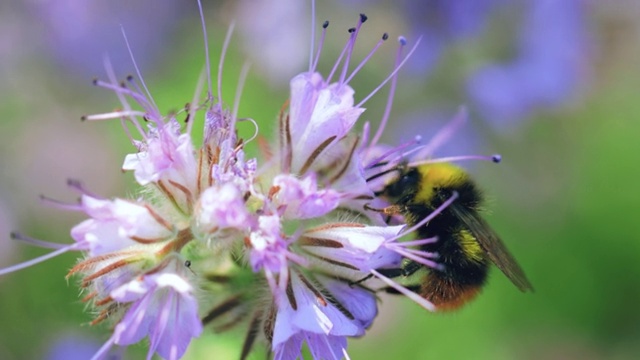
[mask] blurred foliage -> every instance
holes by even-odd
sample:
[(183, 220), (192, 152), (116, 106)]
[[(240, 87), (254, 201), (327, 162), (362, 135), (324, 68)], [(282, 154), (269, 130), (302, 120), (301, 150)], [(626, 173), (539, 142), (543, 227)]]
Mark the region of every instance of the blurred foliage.
[[(356, 359), (417, 358), (424, 359), (633, 359), (640, 353), (640, 285), (640, 222), (634, 218), (640, 213), (639, 171), (638, 164), (640, 124), (640, 71), (623, 64), (633, 62), (633, 52), (599, 70), (584, 98), (558, 111), (539, 113), (506, 135), (483, 131), (486, 147), (504, 154), (503, 164), (478, 166), (474, 173), (492, 200), (489, 206), (493, 214), (488, 217), (526, 271), (536, 290), (534, 294), (522, 294), (495, 268), (490, 283), (478, 299), (460, 311), (452, 314), (430, 314), (406, 299), (381, 295), (380, 315), (367, 336), (350, 342), (350, 357)], [(107, 340), (107, 331), (87, 325), (92, 316), (84, 312), (75, 279), (65, 280), (66, 271), (76, 262), (75, 254), (67, 254), (0, 279), (0, 359), (45, 358), (47, 349), (62, 333), (90, 334), (100, 341)], [(5, 118), (0, 126), (0, 165), (4, 172), (20, 166), (22, 148), (36, 146), (28, 141), (19, 144), (11, 137), (24, 131), (34, 113), (46, 112), (59, 99), (57, 106), (68, 107), (78, 129), (72, 136), (106, 136), (113, 149), (101, 149), (123, 155), (133, 149), (117, 123), (81, 124), (77, 120), (82, 113), (108, 111), (118, 105), (111, 93), (50, 75), (37, 80), (25, 75), (26, 82), (1, 89), (0, 107)], [(178, 110), (190, 99), (203, 63), (201, 37), (194, 17), (188, 17), (176, 39), (154, 70), (144, 74), (150, 88), (162, 111)], [(67, 230), (82, 218), (52, 209), (36, 210), (36, 198), (44, 189), (30, 188), (13, 191), (21, 174), (2, 174), (1, 200), (18, 214), (12, 226), (34, 237), (60, 242), (70, 241)], [(278, 112), (287, 97), (285, 87), (266, 84), (260, 74), (251, 73), (242, 93), (239, 116), (252, 116), (260, 125), (261, 134), (272, 135)], [(225, 335), (206, 334), (191, 345), (187, 358), (237, 358), (244, 331), (240, 329)], [(223, 85), (226, 100), (231, 107), (244, 57), (234, 39), (226, 60)], [(391, 63), (381, 54), (353, 86), (368, 89), (376, 85)], [(104, 172), (117, 175), (106, 196), (130, 194), (131, 174), (119, 175), (119, 162), (99, 164)], [(209, 17), (214, 72), (226, 26)], [(47, 251), (18, 244), (16, 255), (1, 266), (5, 266), (36, 257)], [(42, 59), (22, 64), (17, 71), (47, 74), (58, 71)], [(401, 83), (394, 114), (401, 113), (406, 102)], [(16, 95), (20, 92), (51, 93), (48, 100)], [(144, 346), (134, 346), (126, 352), (131, 359), (144, 355)], [(383, 105), (371, 103), (368, 119), (376, 119)], [(429, 88), (433, 93), (406, 96), (438, 99), (437, 89)], [(39, 174), (44, 178), (64, 179), (67, 174)], [(633, 46), (638, 45), (637, 33), (625, 39)], [(252, 360), (264, 358), (263, 349), (251, 356)], [(437, 83), (447, 82), (439, 72)], [(0, 241), (9, 242), (8, 235), (2, 234)], [(86, 127), (98, 127), (90, 134)], [(63, 182), (51, 185), (62, 189)], [(57, 153), (57, 148), (42, 150)], [(246, 126), (248, 137), (253, 128)]]

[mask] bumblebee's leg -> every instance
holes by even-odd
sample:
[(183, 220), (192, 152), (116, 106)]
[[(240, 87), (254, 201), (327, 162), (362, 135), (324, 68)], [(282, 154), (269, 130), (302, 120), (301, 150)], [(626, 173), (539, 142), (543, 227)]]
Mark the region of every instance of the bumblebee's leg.
[[(389, 294), (398, 295), (404, 295), (396, 289), (391, 287), (387, 287), (382, 289), (380, 289)], [(411, 285), (409, 286), (405, 286), (405, 288), (413, 292), (418, 293), (420, 289), (420, 285)]]
[(391, 278), (394, 278), (399, 277), (404, 275), (404, 268), (388, 268), (386, 269), (377, 269), (378, 272), (384, 276)]
[(402, 206), (398, 205), (392, 205), (382, 208), (377, 208), (371, 207), (368, 203), (363, 206), (365, 210), (378, 212), (383, 214), (386, 215), (392, 216), (393, 215), (401, 214), (404, 208)]
[[(402, 268), (390, 268), (386, 269), (379, 269), (375, 270), (377, 271), (384, 276), (391, 278), (399, 277), (404, 275), (405, 270)], [(370, 274), (358, 280), (350, 283), (348, 284), (351, 286), (357, 285), (363, 282), (368, 280), (373, 277), (373, 274)]]
[(351, 287), (361, 284), (361, 283), (366, 281), (373, 277), (373, 275), (371, 274), (368, 275), (360, 279), (353, 282), (350, 282), (349, 285)]
[(419, 270), (425, 267), (425, 266), (417, 262), (413, 261), (409, 261), (403, 266), (401, 275), (407, 277), (412, 275)]

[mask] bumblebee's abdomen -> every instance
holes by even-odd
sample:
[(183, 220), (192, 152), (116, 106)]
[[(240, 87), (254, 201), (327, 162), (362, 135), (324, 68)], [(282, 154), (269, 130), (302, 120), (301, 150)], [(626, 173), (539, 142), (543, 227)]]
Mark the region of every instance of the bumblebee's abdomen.
[(423, 281), (420, 290), (421, 296), (433, 303), (439, 311), (453, 310), (458, 308), (475, 297), (487, 280), (489, 262), (477, 241), (468, 230), (459, 228), (452, 233), (441, 235), (439, 250), (440, 257), (439, 263), (444, 266), (443, 270), (430, 270)]
[(482, 283), (477, 285), (461, 283), (440, 274), (434, 271), (430, 271), (427, 275), (420, 289), (420, 295), (434, 305), (437, 311), (448, 311), (455, 310), (472, 300), (478, 295), (482, 287)]

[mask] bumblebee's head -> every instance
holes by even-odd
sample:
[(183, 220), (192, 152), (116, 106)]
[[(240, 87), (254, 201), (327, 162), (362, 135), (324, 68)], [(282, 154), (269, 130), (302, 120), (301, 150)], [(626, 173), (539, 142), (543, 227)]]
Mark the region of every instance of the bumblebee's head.
[(417, 168), (411, 167), (401, 167), (397, 169), (398, 171), (398, 176), (391, 181), (385, 188), (382, 195), (388, 197), (392, 202), (396, 202), (398, 199), (410, 196), (412, 196), (419, 191), (421, 180), (421, 175)]

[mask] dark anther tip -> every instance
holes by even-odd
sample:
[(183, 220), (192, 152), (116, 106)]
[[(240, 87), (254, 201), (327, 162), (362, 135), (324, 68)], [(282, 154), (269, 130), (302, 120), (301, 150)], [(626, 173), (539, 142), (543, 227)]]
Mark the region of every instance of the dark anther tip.
[(353, 28), (349, 28), (348, 31), (350, 33), (354, 33), (356, 29), (355, 27), (351, 27)]
[(80, 120), (84, 122), (85, 121), (87, 120), (87, 115), (82, 115), (80, 118)]
[(97, 77), (92, 79), (92, 84), (94, 85), (98, 85), (99, 80), (98, 79)]
[(363, 13), (360, 14), (360, 19), (361, 23), (363, 23), (367, 21), (368, 17)]
[(398, 39), (398, 40), (400, 44), (400, 45), (405, 46), (407, 43), (407, 41), (405, 37), (404, 36), (400, 36)]
[(500, 163), (502, 160), (502, 156), (500, 154), (496, 154), (492, 156), (492, 161), (495, 163)]
[(389, 36), (388, 33), (384, 33), (382, 37), (382, 40), (385, 41), (387, 40)]
[(325, 30), (329, 25), (329, 21), (327, 20), (325, 20), (322, 26)]
[(133, 75), (129, 74), (128, 76), (127, 74), (126, 80), (129, 81), (133, 81), (134, 77)]

